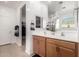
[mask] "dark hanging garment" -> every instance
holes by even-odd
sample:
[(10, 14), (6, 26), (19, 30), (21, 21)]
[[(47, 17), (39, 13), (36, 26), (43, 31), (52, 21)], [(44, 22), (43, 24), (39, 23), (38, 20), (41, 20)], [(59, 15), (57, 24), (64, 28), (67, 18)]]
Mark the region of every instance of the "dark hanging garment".
[(22, 36), (25, 36), (26, 34), (26, 30), (25, 26), (22, 26)]
[(15, 36), (18, 37), (19, 37), (19, 26), (17, 24), (15, 27)]

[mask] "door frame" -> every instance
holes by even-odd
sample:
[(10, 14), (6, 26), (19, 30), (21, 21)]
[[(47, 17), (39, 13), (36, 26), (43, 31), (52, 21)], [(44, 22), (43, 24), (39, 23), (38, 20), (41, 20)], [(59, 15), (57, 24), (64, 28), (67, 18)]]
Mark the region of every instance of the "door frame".
[[(25, 3), (21, 6), (20, 11), (20, 35), (21, 43), (20, 41), (22, 47), (22, 8), (27, 4)], [(26, 17), (25, 16), (25, 18), (26, 18)], [(25, 44), (26, 44), (26, 43), (25, 42)]]

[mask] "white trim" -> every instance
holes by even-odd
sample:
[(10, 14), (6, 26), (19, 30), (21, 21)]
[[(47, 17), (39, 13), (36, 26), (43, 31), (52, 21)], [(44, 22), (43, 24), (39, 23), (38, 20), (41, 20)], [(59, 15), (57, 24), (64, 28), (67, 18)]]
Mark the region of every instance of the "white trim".
[(26, 49), (25, 51), (28, 56), (32, 56), (34, 54), (32, 53)]

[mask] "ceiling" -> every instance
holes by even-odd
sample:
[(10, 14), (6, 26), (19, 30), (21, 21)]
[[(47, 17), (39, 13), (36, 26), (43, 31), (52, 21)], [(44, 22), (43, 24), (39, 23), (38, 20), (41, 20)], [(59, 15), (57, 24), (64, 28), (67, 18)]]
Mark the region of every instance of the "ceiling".
[(42, 3), (46, 4), (48, 7), (48, 12), (49, 16), (53, 14), (58, 10), (60, 9), (61, 5), (61, 3), (60, 5), (61, 1), (49, 1), (51, 2), (46, 1), (42, 1)]
[[(60, 4), (59, 6), (59, 1), (50, 1), (52, 2), (44, 1), (40, 1), (43, 3), (47, 5), (48, 7), (48, 13), (49, 15), (54, 14), (58, 9), (59, 11)], [(17, 8), (26, 1), (0, 1), (0, 5), (13, 8)]]
[(50, 2), (49, 1), (48, 7), (48, 11), (49, 15), (53, 14), (58, 10), (60, 10), (61, 4), (58, 3), (60, 2), (54, 1)]
[(0, 1), (0, 5), (13, 8), (18, 8), (21, 4), (25, 2), (26, 1)]
[[(48, 14), (49, 16), (53, 14), (55, 14), (56, 11), (60, 10), (62, 5), (62, 1), (49, 1), (51, 2), (45, 1), (41, 1), (42, 3), (48, 6)], [(26, 2), (27, 1), (0, 1), (0, 5), (13, 8), (17, 8), (22, 5), (22, 4)], [(70, 2), (69, 3), (70, 5)], [(72, 3), (72, 2), (71, 1), (71, 3)]]
[(47, 1), (42, 1), (42, 3), (46, 4), (48, 7), (48, 15), (49, 17), (54, 14), (58, 11), (60, 11), (62, 8), (64, 11), (64, 7), (66, 10), (68, 7), (72, 8), (70, 7), (74, 7), (74, 1), (49, 1), (51, 2)]

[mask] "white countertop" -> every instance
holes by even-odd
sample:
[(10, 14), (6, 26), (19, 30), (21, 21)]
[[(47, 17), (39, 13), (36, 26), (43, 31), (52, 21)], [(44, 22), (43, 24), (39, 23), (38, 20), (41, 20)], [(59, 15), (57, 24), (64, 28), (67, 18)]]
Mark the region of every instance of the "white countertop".
[(60, 33), (52, 33), (48, 31), (47, 30), (44, 34), (44, 31), (40, 30), (41, 31), (36, 31), (32, 32), (32, 35), (44, 36), (45, 37), (54, 38), (64, 40), (68, 41), (77, 42), (79, 43), (79, 41), (77, 33), (73, 32), (74, 33), (70, 32), (72, 33), (65, 33), (64, 37), (63, 35), (62, 37)]

